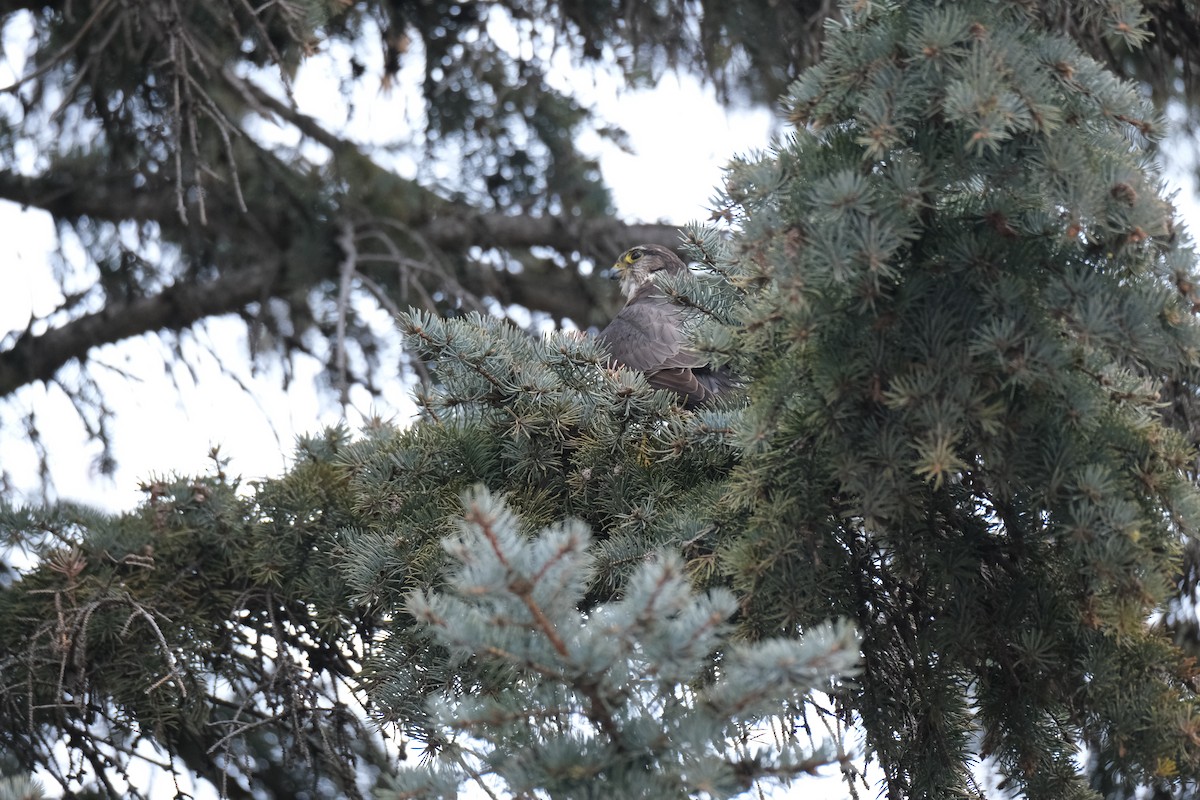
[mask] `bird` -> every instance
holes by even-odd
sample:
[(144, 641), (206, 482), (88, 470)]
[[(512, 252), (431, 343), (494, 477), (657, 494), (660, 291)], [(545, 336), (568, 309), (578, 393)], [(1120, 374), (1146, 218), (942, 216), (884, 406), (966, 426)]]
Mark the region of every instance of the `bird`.
[(736, 381), (727, 370), (713, 368), (706, 357), (689, 343), (683, 329), (689, 310), (672, 302), (657, 281), (659, 277), (675, 275), (688, 270), (686, 265), (671, 249), (655, 244), (643, 244), (628, 249), (618, 258), (609, 275), (619, 280), (626, 304), (599, 334), (599, 340), (607, 349), (613, 365), (642, 371), (653, 388), (675, 391), (687, 410), (709, 403), (736, 385)]

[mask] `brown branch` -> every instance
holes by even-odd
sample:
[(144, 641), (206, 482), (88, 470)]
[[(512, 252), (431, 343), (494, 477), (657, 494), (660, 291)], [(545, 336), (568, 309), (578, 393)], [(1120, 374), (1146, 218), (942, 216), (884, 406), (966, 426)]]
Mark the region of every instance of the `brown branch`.
[(25, 208), (33, 207), (48, 211), (55, 219), (76, 220), (84, 217), (111, 222), (131, 220), (160, 222), (172, 215), (173, 206), (164, 206), (164, 199), (153, 191), (135, 188), (133, 174), (84, 174), (83, 170), (61, 169), (51, 175), (29, 176), (0, 170), (0, 199), (14, 202)]
[(229, 272), (212, 282), (176, 284), (156, 295), (125, 302), (111, 302), (102, 310), (39, 334), (27, 329), (8, 350), (0, 353), (0, 397), (6, 396), (25, 384), (50, 379), (60, 367), (73, 359), (83, 359), (91, 348), (148, 332), (183, 329), (204, 318), (235, 311), (253, 301), (262, 299), (278, 269), (275, 265)]
[[(419, 219), (431, 209), (412, 209), (413, 219), (399, 221), (418, 230), (433, 246), (456, 252), (470, 246), (510, 248), (546, 247), (567, 253), (574, 252), (606, 262), (634, 244), (647, 243), (673, 247), (679, 244), (678, 226), (667, 224), (631, 224), (607, 217), (584, 219), (548, 216), (534, 217), (481, 212), (439, 201), (439, 207), (429, 219)], [(85, 217), (112, 222), (130, 220), (175, 223), (173, 209), (154, 188), (135, 188), (133, 174), (103, 175), (67, 167), (50, 176), (25, 176), (0, 170), (0, 198), (46, 210), (58, 219), (75, 220)], [(408, 183), (396, 177), (396, 183)], [(338, 233), (331, 228), (331, 238)]]
[(567, 253), (578, 252), (585, 257), (596, 258), (604, 268), (628, 247), (643, 243), (676, 247), (680, 243), (678, 226), (663, 224), (628, 224), (612, 218), (577, 219), (573, 218), (516, 216), (490, 213), (458, 212), (435, 217), (420, 227), (426, 238), (439, 247), (466, 246), (519, 248), (541, 246)]
[(18, 78), (15, 82), (0, 89), (0, 93), (7, 94), (14, 94), (23, 86), (39, 78), (62, 64), (72, 56), (82, 40), (111, 4), (113, 0), (101, 0), (93, 10), (89, 17), (75, 34), (73, 38), (59, 49), (54, 55), (43, 64), (28, 75)]
[[(271, 268), (222, 269), (220, 279), (199, 283), (178, 284), (154, 296), (111, 303), (102, 310), (35, 335), (32, 324), (6, 351), (0, 351), (0, 398), (28, 383), (49, 380), (67, 361), (84, 358), (91, 347), (154, 331), (181, 330), (204, 318), (239, 311), (249, 303), (297, 288), (276, 286), (274, 277), (283, 273), (274, 263)], [(479, 212), (439, 200), (432, 217), (429, 207), (410, 209), (414, 219), (402, 222), (432, 248), (458, 254), (469, 247), (525, 249), (542, 246), (563, 253), (577, 253), (603, 266), (632, 243), (678, 243), (678, 229), (667, 224), (631, 225), (612, 218), (588, 219), (514, 216)], [(112, 222), (130, 220), (159, 222), (167, 241), (194, 239), (194, 230), (180, 226), (169, 199), (173, 190), (167, 185), (135, 185), (133, 174), (94, 175), (85, 162), (47, 176), (22, 176), (0, 170), (0, 198), (43, 209), (59, 220), (95, 219)], [(550, 314), (556, 321), (569, 318), (582, 327), (601, 324), (611, 316), (613, 293), (604, 291), (596, 279), (547, 260), (527, 263), (524, 272), (514, 273), (483, 267), (466, 271), (457, 281), (471, 295)], [(227, 241), (224, 249), (251, 263), (283, 262), (283, 247), (271, 243), (293, 241), (298, 221), (284, 209), (278, 216), (260, 205), (249, 215), (238, 214), (232, 205), (224, 211), (247, 225), (211, 225), (209, 230)], [(304, 275), (312, 283), (337, 275), (336, 258), (327, 263), (291, 264), (290, 275)], [(330, 254), (339, 252), (338, 237), (345, 234), (331, 221), (323, 234)], [(306, 239), (320, 241), (322, 231), (306, 231)]]

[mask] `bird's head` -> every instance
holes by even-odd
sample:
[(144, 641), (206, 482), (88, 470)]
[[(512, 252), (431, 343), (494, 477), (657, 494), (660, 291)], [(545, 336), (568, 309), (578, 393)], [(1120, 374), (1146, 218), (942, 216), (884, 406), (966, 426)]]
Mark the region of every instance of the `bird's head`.
[(637, 245), (621, 255), (608, 273), (611, 278), (620, 280), (622, 293), (628, 298), (632, 298), (639, 289), (654, 278), (656, 274), (673, 274), (686, 270), (686, 265), (676, 254), (666, 247), (654, 244)]

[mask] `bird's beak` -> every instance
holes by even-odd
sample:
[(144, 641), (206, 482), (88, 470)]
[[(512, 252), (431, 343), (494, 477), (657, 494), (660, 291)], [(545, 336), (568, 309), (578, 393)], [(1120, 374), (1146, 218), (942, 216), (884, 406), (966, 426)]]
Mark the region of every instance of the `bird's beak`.
[(601, 277), (611, 280), (620, 280), (624, 272), (628, 267), (628, 261), (624, 259), (618, 261), (611, 267), (601, 272)]

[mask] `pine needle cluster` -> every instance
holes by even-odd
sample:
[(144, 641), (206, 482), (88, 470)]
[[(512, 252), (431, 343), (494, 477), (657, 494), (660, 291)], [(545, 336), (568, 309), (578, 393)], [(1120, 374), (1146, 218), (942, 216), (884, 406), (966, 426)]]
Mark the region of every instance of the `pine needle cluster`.
[(492, 690), (472, 695), (444, 694), (431, 702), (431, 725), (440, 733), (438, 762), (400, 773), (388, 798), (457, 798), (460, 786), (472, 777), (504, 796), (655, 798), (741, 795), (758, 780), (807, 773), (837, 758), (834, 753), (802, 748), (793, 737), (776, 746), (754, 742), (766, 719), (800, 702), (806, 692), (852, 674), (859, 655), (854, 631), (846, 625), (818, 627), (801, 641), (789, 637), (741, 645), (729, 642), (737, 599), (725, 588), (696, 595), (679, 557), (666, 551), (638, 565), (616, 600), (582, 612), (595, 566), (588, 527), (576, 521), (553, 525), (530, 537), (500, 499), (480, 490), (465, 496), (466, 517), (443, 543), (453, 562), (445, 590), (410, 593), (406, 608), (460, 664), (470, 661), (491, 675)]

